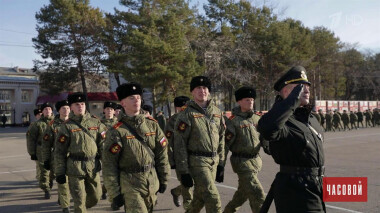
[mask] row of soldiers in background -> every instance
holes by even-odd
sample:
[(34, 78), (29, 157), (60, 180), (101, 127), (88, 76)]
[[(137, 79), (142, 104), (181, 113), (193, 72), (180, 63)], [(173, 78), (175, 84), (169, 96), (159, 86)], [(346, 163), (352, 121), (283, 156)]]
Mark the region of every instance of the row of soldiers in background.
[(364, 121), (365, 123), (365, 127), (373, 127), (380, 126), (380, 110), (376, 108), (372, 112), (370, 109), (365, 111), (363, 114), (360, 110), (356, 112), (350, 111), (350, 113), (343, 109), (343, 114), (336, 110), (333, 112), (329, 109), (325, 115), (321, 109), (317, 112), (319, 113), (313, 112), (316, 117), (325, 131), (334, 131), (338, 130), (340, 131), (344, 130), (345, 131), (360, 128), (360, 123), (362, 128), (364, 128)]

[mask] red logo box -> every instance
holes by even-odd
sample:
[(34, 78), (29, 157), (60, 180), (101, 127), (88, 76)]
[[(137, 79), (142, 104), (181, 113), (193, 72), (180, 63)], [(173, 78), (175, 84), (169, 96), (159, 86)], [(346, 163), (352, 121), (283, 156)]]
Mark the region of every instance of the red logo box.
[(323, 201), (326, 202), (367, 202), (367, 196), (368, 192), (367, 183), (367, 177), (323, 177)]

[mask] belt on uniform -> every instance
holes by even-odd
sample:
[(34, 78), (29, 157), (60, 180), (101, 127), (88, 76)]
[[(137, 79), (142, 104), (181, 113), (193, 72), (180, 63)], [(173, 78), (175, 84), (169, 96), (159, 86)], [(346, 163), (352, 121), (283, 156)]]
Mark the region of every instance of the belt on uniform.
[(141, 166), (130, 168), (123, 170), (127, 173), (142, 173), (140, 172), (144, 173), (149, 171), (153, 168), (154, 168), (155, 165), (152, 163), (153, 164), (149, 164), (142, 166)]
[(320, 176), (324, 176), (325, 168), (324, 166), (318, 167), (296, 167), (290, 166), (280, 165), (280, 173), (292, 174), (301, 175), (311, 175)]
[(196, 152), (188, 150), (188, 154), (190, 155), (197, 156), (209, 157), (213, 157), (217, 156), (217, 152), (198, 152), (198, 151)]
[(253, 154), (242, 153), (238, 153), (232, 152), (232, 157), (247, 158), (255, 158), (259, 156), (259, 153)]
[(88, 157), (85, 156), (75, 155), (70, 154), (69, 157), (70, 158), (75, 161), (88, 161), (93, 160), (97, 157), (96, 156), (92, 156)]

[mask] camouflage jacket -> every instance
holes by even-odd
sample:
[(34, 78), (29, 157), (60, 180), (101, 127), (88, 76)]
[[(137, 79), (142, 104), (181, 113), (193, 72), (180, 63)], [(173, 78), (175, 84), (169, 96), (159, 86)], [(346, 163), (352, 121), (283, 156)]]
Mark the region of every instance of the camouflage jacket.
[(43, 162), (42, 159), (42, 151), (41, 146), (44, 139), (44, 133), (48, 126), (48, 124), (53, 118), (53, 116), (49, 117), (41, 116), (41, 118), (37, 121), (30, 125), (26, 135), (27, 139), (27, 149), (29, 154), (32, 155), (36, 155), (38, 160), (38, 161)]
[(233, 170), (237, 173), (248, 172), (252, 171), (257, 172), (261, 170), (262, 164), (261, 158), (259, 155), (260, 147), (259, 134), (256, 128), (260, 117), (254, 114), (252, 111), (248, 112), (242, 112), (240, 107), (235, 107), (232, 111), (232, 115), (226, 123), (227, 126), (225, 139), (226, 143), (225, 150), (225, 156), (227, 157), (228, 150), (232, 152), (231, 158), (230, 158)]
[[(179, 113), (175, 126), (174, 135), (174, 154), (177, 174), (182, 174), (189, 173), (189, 167), (205, 167), (216, 164), (223, 166), (225, 159), (225, 143), (224, 139), (225, 129), (225, 124), (222, 112), (214, 104), (211, 99), (206, 109), (201, 108), (195, 101), (189, 101), (186, 109)], [(212, 156), (204, 156), (206, 154)]]
[[(104, 165), (103, 174), (105, 185), (112, 199), (121, 193), (120, 182), (120, 178), (126, 178), (130, 183), (130, 187), (138, 187), (144, 184), (148, 181), (150, 185), (167, 184), (170, 174), (170, 170), (167, 153), (167, 140), (159, 126), (156, 120), (151, 117), (145, 117), (145, 115), (142, 114), (132, 117), (124, 115), (116, 125), (107, 132), (102, 159)], [(129, 128), (133, 128), (136, 133), (132, 133)], [(144, 172), (142, 168), (149, 168)], [(124, 123), (128, 124), (128, 127)]]
[(343, 122), (344, 123), (349, 123), (350, 122), (350, 118), (348, 114), (347, 113), (343, 113), (341, 117), (341, 119)]
[(52, 153), (54, 150), (54, 143), (57, 136), (57, 133), (59, 128), (64, 121), (59, 118), (59, 114), (58, 116), (56, 116), (54, 120), (50, 121), (45, 131), (43, 139), (42, 147), (42, 160), (43, 162), (52, 160), (54, 155), (52, 155)]
[[(71, 176), (77, 176), (94, 175), (95, 173), (100, 171), (101, 167), (99, 159), (102, 151), (101, 147), (105, 137), (106, 127), (101, 123), (99, 119), (92, 116), (87, 112), (82, 116), (77, 116), (70, 112), (69, 119), (59, 128), (55, 142), (55, 151), (54, 151), (56, 167), (56, 176), (64, 174)], [(77, 124), (79, 124), (86, 130), (84, 130)]]
[(171, 166), (173, 166), (175, 165), (174, 156), (174, 135), (174, 126), (177, 119), (179, 113), (175, 113), (177, 114), (172, 115), (167, 124), (165, 128), (165, 132), (166, 138), (167, 138), (169, 143), (168, 152), (169, 162)]
[(356, 114), (352, 113), (350, 113), (350, 119), (351, 123), (357, 122), (358, 120), (358, 118)]
[(108, 128), (106, 129), (111, 129), (118, 121), (116, 117), (114, 117), (111, 119), (106, 119), (104, 116), (101, 120), (101, 122)]

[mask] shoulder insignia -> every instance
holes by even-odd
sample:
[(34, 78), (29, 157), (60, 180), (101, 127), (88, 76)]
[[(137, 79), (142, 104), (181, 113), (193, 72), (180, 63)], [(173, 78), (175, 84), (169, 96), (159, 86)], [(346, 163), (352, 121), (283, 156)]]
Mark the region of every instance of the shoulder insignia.
[(76, 128), (78, 129), (71, 129), (71, 132), (75, 132), (82, 131), (82, 129), (80, 128)]
[(231, 115), (229, 118), (229, 120), (233, 120), (236, 116), (235, 115)]
[(155, 122), (158, 123), (158, 121), (152, 117), (151, 116), (147, 116), (146, 118)]
[(128, 135), (127, 134), (126, 139), (134, 139), (136, 137), (133, 135)]
[(205, 116), (202, 114), (193, 114), (194, 119), (195, 118), (200, 118)]
[(49, 122), (49, 126), (51, 126), (54, 122), (56, 120), (52, 120)]
[(121, 146), (119, 144), (115, 143), (109, 148), (111, 149), (109, 149), (112, 154), (115, 154), (120, 152), (121, 150)]
[(182, 132), (186, 130), (187, 126), (187, 124), (186, 123), (182, 121), (183, 122), (180, 122), (178, 126), (178, 130)]
[(49, 139), (49, 134), (45, 134), (43, 138), (44, 141), (48, 141)]
[(187, 105), (185, 105), (181, 107), (181, 111), (184, 111), (187, 107)]
[(98, 130), (100, 128), (98, 127), (89, 127), (88, 130)]
[(149, 136), (156, 135), (156, 133), (154, 132), (149, 132), (144, 134), (146, 135), (144, 136)]
[(225, 137), (227, 138), (224, 138), (228, 141), (230, 141), (232, 139), (233, 135), (232, 133), (228, 131), (228, 134), (227, 132)]
[(160, 141), (161, 146), (164, 147), (167, 145), (167, 141), (165, 137), (162, 137), (162, 139)]
[(118, 129), (123, 123), (121, 122), (119, 122), (113, 126), (114, 129)]
[(58, 140), (60, 143), (65, 143), (67, 138), (65, 135), (61, 135)]
[(221, 118), (221, 115), (219, 114), (213, 114), (213, 117), (216, 117)]
[(165, 134), (167, 138), (171, 138), (171, 137), (173, 133), (172, 131), (167, 131), (166, 134)]

